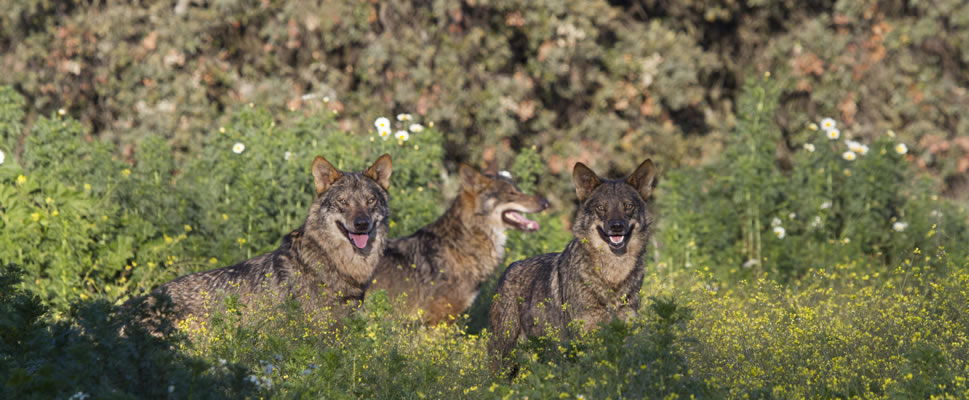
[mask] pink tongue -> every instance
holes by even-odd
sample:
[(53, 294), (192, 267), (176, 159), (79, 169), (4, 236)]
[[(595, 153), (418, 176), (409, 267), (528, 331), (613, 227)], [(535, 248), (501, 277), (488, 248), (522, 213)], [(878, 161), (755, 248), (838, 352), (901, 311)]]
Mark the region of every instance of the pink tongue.
[(348, 233), (355, 246), (362, 249), (366, 246), (369, 240), (369, 234), (360, 234)]
[(528, 219), (519, 213), (511, 210), (510, 214), (511, 218), (522, 224), (526, 228), (532, 230), (539, 230), (539, 224), (535, 221)]
[(621, 243), (624, 237), (622, 236), (610, 236), (610, 240), (615, 244)]

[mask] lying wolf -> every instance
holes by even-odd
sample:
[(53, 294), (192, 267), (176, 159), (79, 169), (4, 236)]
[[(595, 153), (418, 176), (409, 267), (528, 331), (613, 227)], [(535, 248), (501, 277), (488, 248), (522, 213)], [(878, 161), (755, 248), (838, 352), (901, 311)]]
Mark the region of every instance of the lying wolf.
[(604, 180), (583, 164), (578, 162), (573, 171), (573, 180), (580, 203), (573, 228), (574, 238), (561, 253), (551, 253), (512, 263), (500, 278), (490, 312), (490, 327), (492, 334), (489, 348), (499, 365), (507, 358), (519, 340), (527, 336), (542, 336), (549, 329), (556, 330), (562, 338), (575, 333), (569, 325), (576, 320), (587, 331), (614, 318), (629, 319), (639, 307), (639, 293), (643, 278), (643, 260), (653, 220), (647, 211), (647, 202), (651, 196), (654, 179), (653, 163), (647, 158), (628, 179)]
[(533, 213), (546, 209), (549, 203), (541, 197), (523, 194), (513, 182), (508, 174), (485, 175), (462, 163), (459, 169), (461, 188), (448, 210), (437, 220), (409, 236), (392, 240), (379, 263), (374, 277), (375, 281), (368, 289), (368, 293), (375, 290), (386, 290), (389, 298), (403, 304), (402, 314), (415, 315), (422, 309), (421, 319), (429, 325), (448, 320), (469, 309), (481, 287), (503, 259), (507, 227), (529, 232), (539, 229), (538, 223), (524, 217), (521, 213)]
[(340, 172), (321, 156), (317, 156), (312, 165), (316, 194), (303, 225), (285, 236), (276, 250), (225, 268), (182, 276), (157, 288), (148, 298), (135, 298), (126, 303), (125, 308), (138, 307), (140, 322), (151, 332), (160, 325), (159, 317), (145, 310), (162, 298), (169, 297), (178, 321), (191, 316), (204, 320), (212, 306), (220, 305), (225, 295), (237, 295), (241, 304), (252, 305), (261, 300), (276, 304), (287, 299), (297, 299), (304, 311), (335, 320), (345, 317), (362, 302), (366, 286), (370, 281), (386, 241), (389, 217), (389, 182), (392, 166), (391, 158), (385, 154), (364, 172)]

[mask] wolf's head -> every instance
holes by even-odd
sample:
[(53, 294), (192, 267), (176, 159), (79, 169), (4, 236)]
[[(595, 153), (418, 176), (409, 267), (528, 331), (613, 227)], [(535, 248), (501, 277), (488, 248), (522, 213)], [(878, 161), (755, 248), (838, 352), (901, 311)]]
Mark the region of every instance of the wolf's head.
[(592, 242), (600, 240), (617, 256), (625, 256), (628, 248), (639, 249), (645, 248), (652, 219), (647, 212), (647, 200), (651, 197), (654, 179), (654, 168), (651, 160), (647, 159), (627, 179), (603, 180), (582, 163), (577, 163), (573, 171), (573, 179), (580, 204), (572, 231), (577, 238), (585, 238)]
[(460, 196), (468, 203), (474, 215), (485, 217), (490, 226), (502, 229), (511, 228), (529, 232), (539, 230), (539, 224), (535, 221), (526, 218), (522, 213), (535, 213), (548, 208), (549, 204), (547, 200), (538, 196), (525, 194), (517, 187), (508, 173), (484, 174), (465, 164), (460, 164), (459, 172), (461, 179), (461, 191)]
[(320, 155), (313, 161), (312, 170), (317, 193), (306, 226), (321, 230), (324, 240), (344, 240), (358, 255), (369, 256), (375, 247), (379, 250), (387, 234), (389, 215), (389, 194), (387, 190), (392, 168), (392, 162), (388, 154), (384, 154), (377, 159), (372, 166), (362, 172), (341, 172)]

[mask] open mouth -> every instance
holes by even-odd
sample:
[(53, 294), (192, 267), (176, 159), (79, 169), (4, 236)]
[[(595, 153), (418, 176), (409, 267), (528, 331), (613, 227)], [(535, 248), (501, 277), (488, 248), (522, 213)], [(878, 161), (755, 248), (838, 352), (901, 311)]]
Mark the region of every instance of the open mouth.
[(539, 223), (523, 216), (521, 212), (514, 210), (509, 210), (502, 213), (502, 218), (503, 222), (516, 229), (527, 232), (537, 231), (539, 228)]
[(347, 229), (341, 222), (337, 222), (337, 226), (341, 232), (345, 235), (354, 247), (359, 250), (364, 250), (368, 248), (375, 234), (376, 228), (376, 224), (374, 224), (368, 232), (354, 232)]
[(627, 245), (633, 231), (632, 226), (630, 228), (627, 232), (619, 234), (612, 232), (606, 233), (601, 227), (597, 227), (597, 230), (600, 236), (610, 247), (613, 251), (624, 249), (626, 245)]

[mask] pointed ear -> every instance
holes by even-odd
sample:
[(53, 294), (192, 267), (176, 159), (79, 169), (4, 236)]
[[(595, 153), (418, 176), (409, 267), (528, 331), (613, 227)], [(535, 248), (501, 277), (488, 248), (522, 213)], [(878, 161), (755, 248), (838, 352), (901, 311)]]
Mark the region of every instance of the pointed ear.
[(579, 161), (573, 168), (573, 182), (576, 188), (577, 195), (580, 202), (584, 201), (591, 193), (595, 188), (601, 184), (601, 179), (596, 174), (596, 173)]
[(627, 183), (635, 188), (640, 194), (644, 200), (649, 199), (652, 193), (655, 177), (655, 169), (651, 159), (646, 159), (633, 173), (627, 180)]
[(314, 178), (314, 182), (316, 187), (317, 195), (321, 195), (337, 180), (343, 176), (342, 172), (341, 172), (333, 166), (322, 156), (316, 156), (312, 165), (312, 171)]
[(392, 172), (392, 161), (389, 154), (383, 154), (378, 158), (370, 168), (365, 171), (364, 175), (378, 183), (384, 190), (388, 190), (390, 182), (389, 180)]
[(459, 166), (459, 173), (461, 180), (461, 187), (467, 190), (473, 191), (477, 191), (481, 181), (484, 177), (474, 168), (462, 162)]

